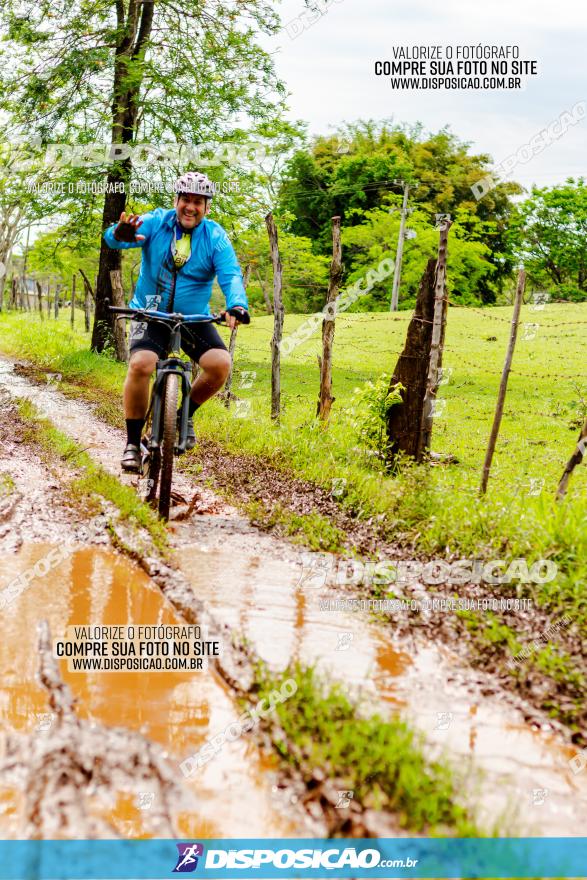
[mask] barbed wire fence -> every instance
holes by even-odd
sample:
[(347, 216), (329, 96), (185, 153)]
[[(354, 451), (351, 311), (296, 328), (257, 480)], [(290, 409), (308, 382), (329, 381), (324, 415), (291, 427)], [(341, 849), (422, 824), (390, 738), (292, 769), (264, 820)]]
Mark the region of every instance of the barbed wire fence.
[[(491, 353), (486, 349), (487, 344), (506, 340), (503, 331), (511, 326), (511, 318), (497, 313), (490, 307), (482, 308), (463, 306), (449, 302), (448, 335), (444, 347), (446, 366), (442, 368), (439, 385), (448, 385), (454, 370), (468, 369), (471, 376), (481, 375), (502, 380), (503, 370), (500, 360), (506, 354), (504, 349)], [(343, 366), (353, 372), (356, 364), (350, 364), (347, 352), (352, 350), (355, 363), (377, 362), (390, 370), (401, 349), (402, 337), (386, 345), (381, 344), (382, 335), (367, 342), (369, 334), (356, 333), (357, 327), (371, 330), (379, 324), (405, 329), (407, 321), (413, 314), (352, 313), (352, 317), (336, 316), (336, 329), (339, 345), (334, 344), (333, 363), (339, 374)], [(521, 383), (525, 388), (534, 387), (537, 381), (547, 383), (552, 387), (555, 400), (545, 399), (559, 410), (559, 414), (572, 417), (570, 428), (581, 426), (587, 416), (587, 385), (582, 389), (582, 382), (587, 382), (587, 373), (562, 369), (557, 359), (551, 358), (549, 371), (528, 369), (526, 364), (519, 364), (514, 357), (508, 368), (513, 389), (519, 393)], [(575, 336), (579, 348), (582, 329), (587, 320), (539, 321), (537, 315), (551, 303), (551, 297), (546, 291), (532, 293), (526, 305), (530, 307), (532, 320), (520, 320), (520, 343), (524, 345), (537, 339), (561, 341), (562, 333), (568, 339)], [(295, 382), (299, 397), (307, 398), (308, 419), (311, 415), (314, 390), (319, 396), (319, 375), (307, 367), (320, 363), (321, 351), (318, 329), (324, 317), (318, 314), (314, 334), (295, 349), (293, 357), (284, 357), (285, 369), (297, 368)], [(258, 342), (253, 345), (244, 340), (242, 354), (249, 368), (252, 360), (262, 360), (268, 349), (259, 346)], [(476, 317), (476, 332), (469, 332), (457, 324), (459, 313)], [(434, 410), (434, 419), (446, 419), (447, 398), (440, 396)], [(575, 412), (563, 396), (555, 394), (562, 381), (568, 384), (566, 397), (578, 398)], [(498, 444), (499, 458), (518, 455), (508, 450), (510, 438), (506, 437), (503, 444)], [(538, 494), (535, 486), (544, 484), (544, 478), (537, 476), (529, 480), (529, 494)], [(586, 431), (584, 427), (574, 453), (575, 465), (578, 451), (582, 455)], [(482, 461), (478, 465), (462, 464), (465, 468), (482, 473)], [(547, 446), (549, 441), (527, 439), (526, 443)], [(458, 385), (460, 397), (466, 392), (466, 378)], [(568, 357), (561, 351), (561, 361), (568, 367)], [(343, 363), (339, 360), (342, 347), (346, 350)], [(463, 355), (463, 348), (471, 351), (470, 359)], [(464, 340), (471, 341), (471, 346), (458, 346)], [(472, 402), (472, 409), (479, 404), (478, 396)], [(485, 409), (490, 417), (491, 407), (489, 403)], [(560, 453), (561, 470), (565, 456)], [(369, 378), (378, 378), (375, 370)], [(347, 331), (352, 326), (352, 339)], [(334, 376), (334, 391), (338, 379)], [(343, 397), (339, 406), (344, 407)], [(250, 376), (251, 369), (244, 371)], [(507, 399), (504, 393), (503, 406)]]
[[(367, 378), (374, 379), (383, 371), (390, 372), (401, 350), (407, 320), (414, 316), (410, 312), (378, 313), (353, 311), (348, 315), (335, 313), (336, 338), (332, 344), (332, 393), (336, 393), (342, 371), (348, 371), (359, 383)], [(452, 302), (448, 298), (447, 338), (443, 345), (445, 361), (440, 386), (450, 385), (452, 375), (468, 369), (469, 376), (458, 383), (458, 392), (464, 406), (474, 409), (479, 406), (479, 393), (467, 398), (467, 382), (479, 374), (497, 380), (502, 377), (501, 351), (491, 353), (487, 346), (505, 339), (504, 330), (511, 325), (511, 318), (490, 307), (465, 306)], [(509, 368), (511, 387), (519, 392), (520, 382), (528, 389), (545, 382), (552, 390), (553, 400), (546, 398), (556, 411), (558, 418), (568, 417), (570, 429), (582, 428), (571, 459), (567, 462), (566, 479), (558, 497), (565, 495), (571, 471), (582, 461), (587, 434), (584, 424), (587, 414), (587, 371), (568, 369), (569, 360), (561, 345), (560, 357), (551, 356), (549, 370), (528, 368), (528, 357), (520, 364), (515, 356)], [(80, 285), (72, 290), (68, 301), (69, 291), (56, 275), (38, 278), (34, 273), (25, 278), (15, 272), (7, 285), (2, 309), (29, 312), (31, 318), (40, 321), (57, 317), (64, 306), (76, 303), (84, 311), (86, 331), (89, 327), (93, 296), (90, 283), (82, 273)], [(244, 393), (259, 388), (255, 363), (268, 370), (274, 328), (266, 321), (256, 323), (255, 339), (249, 342), (248, 333), (232, 334), (231, 345), (233, 369), (224, 400), (237, 417), (254, 416), (251, 395)], [(296, 398), (307, 399), (307, 422), (315, 418), (316, 400), (320, 398), (320, 362), (323, 355), (320, 330), (327, 315), (318, 313), (315, 317), (313, 332), (288, 355), (281, 345), (274, 359), (287, 371), (296, 368)], [(525, 304), (530, 307), (532, 320), (521, 319), (518, 347), (537, 340), (543, 343), (576, 340), (579, 351), (586, 319), (541, 321), (540, 315), (553, 301), (548, 292), (538, 291)], [(443, 430), (449, 417), (448, 398), (441, 393), (434, 408), (434, 421), (440, 420)], [(335, 415), (345, 409), (345, 395), (341, 393), (332, 411)], [(498, 444), (499, 458), (511, 456), (507, 437), (504, 444)], [(475, 324), (464, 327), (459, 320), (459, 313), (475, 318)], [(282, 412), (288, 409), (288, 391), (279, 404)], [(528, 439), (527, 443), (548, 446), (548, 441)], [(474, 470), (482, 467), (461, 462), (461, 468)], [(308, 320), (308, 316), (295, 316), (298, 325)], [(371, 373), (366, 367), (370, 362), (378, 365)], [(567, 456), (560, 451), (561, 470)], [(561, 383), (566, 383), (566, 394), (560, 394)], [(247, 283), (252, 267), (245, 266)], [(284, 343), (289, 338), (286, 325)], [(268, 338), (259, 343), (263, 332)], [(382, 332), (374, 333), (379, 324)], [(450, 275), (450, 254), (447, 269)]]

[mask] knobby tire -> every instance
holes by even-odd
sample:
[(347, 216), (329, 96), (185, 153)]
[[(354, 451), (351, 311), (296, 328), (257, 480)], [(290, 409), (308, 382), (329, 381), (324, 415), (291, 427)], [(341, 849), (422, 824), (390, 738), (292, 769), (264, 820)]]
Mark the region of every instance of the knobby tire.
[(179, 378), (177, 374), (170, 373), (167, 378), (164, 391), (163, 434), (161, 445), (161, 463), (159, 501), (159, 514), (166, 521), (169, 517), (173, 469), (177, 424), (177, 414), (179, 390)]

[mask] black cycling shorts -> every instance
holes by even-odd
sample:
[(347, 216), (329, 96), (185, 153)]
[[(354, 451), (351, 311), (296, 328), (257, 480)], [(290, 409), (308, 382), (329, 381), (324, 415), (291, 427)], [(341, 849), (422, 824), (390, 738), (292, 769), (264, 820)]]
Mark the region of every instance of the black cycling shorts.
[[(181, 326), (181, 349), (189, 358), (197, 363), (204, 353), (212, 349), (219, 349), (227, 351), (226, 346), (213, 323), (196, 322)], [(171, 328), (161, 323), (131, 321), (130, 330), (130, 354), (140, 350), (149, 350), (154, 352), (162, 359), (167, 359)]]

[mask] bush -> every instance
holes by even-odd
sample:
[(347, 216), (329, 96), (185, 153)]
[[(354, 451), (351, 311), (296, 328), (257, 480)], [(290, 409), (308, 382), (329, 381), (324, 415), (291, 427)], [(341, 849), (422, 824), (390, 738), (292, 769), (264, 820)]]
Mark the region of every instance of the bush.
[(369, 381), (360, 389), (355, 389), (350, 410), (352, 417), (352, 422), (357, 434), (359, 442), (370, 450), (374, 450), (379, 458), (384, 459), (389, 445), (389, 441), (386, 431), (387, 417), (392, 406), (402, 402), (401, 393), (404, 389), (400, 382), (390, 386), (391, 378), (389, 374), (383, 373), (374, 381)]

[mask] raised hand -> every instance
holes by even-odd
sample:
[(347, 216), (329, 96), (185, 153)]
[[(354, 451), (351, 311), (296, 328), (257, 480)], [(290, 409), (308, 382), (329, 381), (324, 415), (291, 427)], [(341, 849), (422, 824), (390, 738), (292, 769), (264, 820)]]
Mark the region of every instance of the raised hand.
[(114, 237), (119, 241), (132, 243), (146, 240), (145, 236), (136, 234), (143, 221), (135, 214), (127, 214), (123, 211), (120, 216), (119, 222), (114, 231)]

